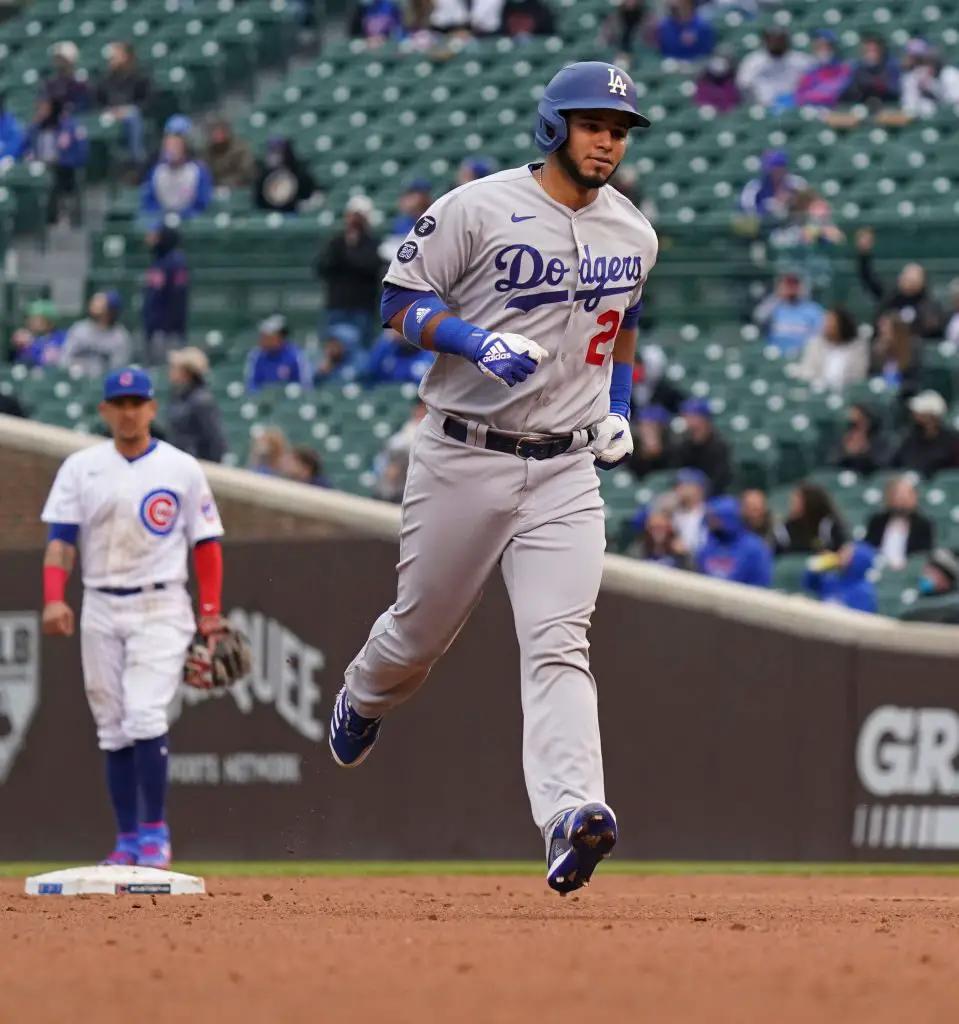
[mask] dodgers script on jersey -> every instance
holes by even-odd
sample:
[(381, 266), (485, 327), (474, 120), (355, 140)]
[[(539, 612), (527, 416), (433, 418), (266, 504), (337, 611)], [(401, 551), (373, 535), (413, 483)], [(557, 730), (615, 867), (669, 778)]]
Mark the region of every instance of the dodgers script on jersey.
[(522, 387), (504, 389), (461, 357), (439, 353), (421, 385), (421, 398), (434, 409), (505, 430), (559, 434), (589, 427), (608, 415), (612, 348), (626, 310), (639, 303), (643, 285), (658, 256), (657, 236), (646, 218), (612, 187), (600, 189), (595, 200), (576, 212), (552, 199), (532, 176), (533, 165), (523, 165), (465, 184), (444, 196), (420, 219), (396, 255), (384, 280), (403, 288), (435, 292), (456, 315), (489, 331), (518, 333), (544, 346), (550, 355)]
[(187, 560), (188, 546), (223, 535), (219, 512), (201, 467), (195, 458), (161, 441), (141, 457), (128, 462), (110, 441), (77, 452), (66, 458), (57, 475), (40, 518), (47, 523), (77, 524), (84, 587), (91, 588), (118, 587), (130, 588), (158, 584), (185, 584), (188, 578)]

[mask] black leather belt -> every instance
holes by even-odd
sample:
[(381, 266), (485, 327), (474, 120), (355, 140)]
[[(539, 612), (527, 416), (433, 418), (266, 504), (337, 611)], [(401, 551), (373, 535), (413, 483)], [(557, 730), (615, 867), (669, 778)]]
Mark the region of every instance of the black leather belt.
[(148, 592), (165, 590), (167, 585), (163, 582), (142, 587), (126, 588), (93, 588), (98, 592), (107, 594), (113, 596), (131, 596)]
[[(525, 459), (545, 460), (562, 454), (569, 450), (573, 442), (573, 434), (553, 435), (523, 435), (509, 434), (487, 429), (484, 447), (490, 450), (513, 455)], [(444, 421), (443, 428), (446, 435), (460, 442), (466, 442), (468, 435), (468, 424), (448, 416)]]

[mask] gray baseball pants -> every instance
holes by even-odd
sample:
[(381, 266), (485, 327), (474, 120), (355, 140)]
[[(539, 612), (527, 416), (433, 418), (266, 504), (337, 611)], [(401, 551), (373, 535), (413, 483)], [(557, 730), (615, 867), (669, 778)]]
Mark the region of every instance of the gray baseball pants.
[(587, 801), (604, 800), (604, 784), (595, 682), (589, 668), (587, 632), (601, 581), (605, 543), (604, 511), (588, 437), (581, 431), (570, 452), (545, 460), (526, 459), (482, 448), (485, 427), (471, 423), (467, 444), (445, 436), (442, 415), (431, 410), (420, 426), (413, 445), (404, 498), (396, 602), (375, 621), (367, 641), (344, 675), (351, 704), (362, 716), (379, 717), (405, 701), (422, 685), (432, 666), (450, 646), (480, 598), (489, 575), (499, 562), (510, 598), (520, 650), (521, 695), (524, 718), (524, 772), (534, 821), (542, 831), (562, 812)]

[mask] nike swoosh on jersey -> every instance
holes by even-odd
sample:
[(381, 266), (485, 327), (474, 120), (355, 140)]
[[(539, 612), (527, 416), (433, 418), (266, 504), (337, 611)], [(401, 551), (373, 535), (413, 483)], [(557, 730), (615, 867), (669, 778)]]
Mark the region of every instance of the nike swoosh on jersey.
[(520, 223), (531, 219), (535, 219), (535, 215), (518, 216), (517, 214), (513, 213), (511, 219), (513, 223)]

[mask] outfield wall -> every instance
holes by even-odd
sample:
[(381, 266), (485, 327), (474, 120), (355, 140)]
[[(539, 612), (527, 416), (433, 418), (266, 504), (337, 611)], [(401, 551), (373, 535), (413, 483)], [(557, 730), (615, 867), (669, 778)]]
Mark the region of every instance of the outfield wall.
[[(959, 846), (959, 689), (955, 682), (959, 632), (950, 627), (907, 626), (609, 556), (591, 636), (593, 665), (600, 689), (608, 794), (622, 821), (622, 856), (664, 859), (862, 860), (955, 859)], [(395, 591), (396, 508), (211, 466), (210, 478), (218, 496), (331, 525), (349, 537), (227, 543), (226, 607), (254, 642), (257, 658), (252, 678), (219, 699), (182, 694), (174, 710), (171, 815), (178, 856), (195, 858), (508, 858), (541, 856), (541, 843), (530, 821), (522, 776), (518, 654), (506, 592), (497, 577), (466, 628), (416, 699), (390, 717), (375, 755), (355, 773), (334, 768), (326, 746), (326, 725), (344, 668)], [(102, 854), (111, 826), (90, 716), (83, 697), (78, 640), (39, 639), (40, 549), (0, 553), (0, 859), (88, 859)], [(77, 436), (50, 427), (0, 424), (0, 445), (60, 458)]]

